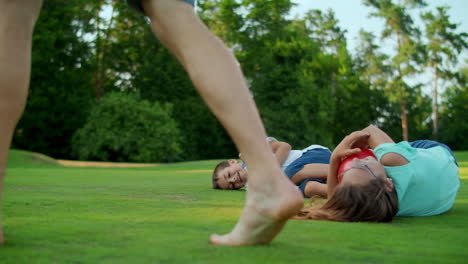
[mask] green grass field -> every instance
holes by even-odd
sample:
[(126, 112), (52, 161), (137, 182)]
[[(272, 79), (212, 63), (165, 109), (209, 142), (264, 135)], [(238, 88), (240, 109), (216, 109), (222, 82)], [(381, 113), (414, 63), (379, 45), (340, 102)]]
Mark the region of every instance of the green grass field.
[(451, 211), (441, 216), (414, 218), (396, 218), (391, 224), (341, 223), (321, 221), (290, 221), (280, 235), (270, 245), (241, 248), (213, 247), (208, 242), (208, 237), (213, 232), (225, 233), (231, 230), (241, 212), (245, 191), (223, 191), (211, 189), (211, 171), (216, 161), (187, 162), (142, 168), (76, 168), (59, 166), (53, 160), (19, 151), (11, 151), (4, 191), (3, 221), (6, 244), (0, 248), (0, 263), (187, 263), (352, 263), (466, 263), (468, 259), (468, 190), (465, 186), (468, 180), (468, 152), (458, 152), (462, 185), (456, 203)]

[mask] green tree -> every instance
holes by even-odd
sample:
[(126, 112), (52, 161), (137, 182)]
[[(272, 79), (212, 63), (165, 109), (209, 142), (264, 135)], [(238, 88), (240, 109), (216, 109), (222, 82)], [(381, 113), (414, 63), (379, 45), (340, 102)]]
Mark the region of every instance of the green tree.
[(457, 81), (449, 87), (444, 95), (445, 100), (442, 102), (441, 106), (440, 131), (439, 131), (441, 140), (455, 150), (468, 150), (468, 141), (466, 136), (468, 133), (468, 122), (465, 114), (468, 112), (468, 67), (465, 61), (465, 66), (462, 68), (455, 74)]
[[(116, 5), (118, 5), (120, 1), (100, 0), (95, 0), (94, 3), (94, 42), (94, 74), (93, 78), (94, 96), (98, 99), (105, 95), (106, 86), (105, 84), (107, 79), (109, 64), (109, 50), (110, 52), (109, 45), (110, 45), (113, 31), (112, 31), (117, 14)], [(106, 7), (110, 12), (110, 17), (103, 17), (103, 11)]]
[(308, 35), (320, 48), (321, 55), (311, 60), (318, 62), (314, 71), (318, 73), (316, 77), (318, 82), (321, 82), (320, 86), (328, 93), (328, 99), (321, 98), (323, 105), (322, 109), (328, 113), (328, 117), (321, 116), (327, 121), (326, 126), (333, 142), (338, 142), (351, 131), (360, 129), (370, 123), (375, 123), (380, 114), (377, 110), (380, 106), (384, 98), (379, 90), (373, 90), (369, 84), (361, 80), (361, 73), (357, 66), (358, 60), (354, 60), (348, 51), (345, 35), (346, 31), (340, 28), (339, 22), (335, 17), (333, 11), (329, 10), (325, 13), (318, 10), (310, 10), (305, 17), (305, 21), (309, 32)]
[(403, 5), (396, 4), (391, 0), (364, 0), (363, 3), (375, 9), (371, 16), (378, 17), (385, 20), (385, 26), (382, 35), (383, 40), (395, 37), (396, 41), (396, 55), (392, 57), (390, 66), (395, 72), (385, 89), (386, 93), (393, 102), (398, 102), (400, 109), (401, 123), (403, 139), (407, 141), (409, 137), (407, 116), (408, 110), (408, 106), (410, 94), (415, 92), (415, 89), (408, 84), (404, 79), (418, 72), (418, 65), (421, 61), (422, 48), (418, 40), (420, 34), (419, 30), (415, 27), (412, 17), (408, 13), (407, 9), (417, 7), (422, 7), (426, 5), (424, 1), (420, 0), (411, 0), (405, 1)]
[(311, 32), (309, 36), (317, 43), (322, 47), (322, 51), (330, 53), (337, 54), (341, 48), (346, 46), (346, 40), (345, 36), (346, 30), (342, 30), (339, 26), (339, 21), (336, 19), (334, 11), (329, 8), (325, 14), (320, 10), (315, 9), (307, 12), (306, 11), (305, 20), (308, 28)]
[(288, 19), (289, 10), (294, 4), (290, 1), (277, 1), (266, 4), (262, 1), (244, 1), (220, 0), (218, 1), (200, 1), (211, 12), (202, 12), (202, 16), (215, 31), (228, 42), (236, 53), (241, 63), (265, 124), (268, 133), (299, 147), (315, 142), (331, 146), (351, 130), (359, 128), (377, 119), (378, 112), (371, 110), (378, 106), (373, 104), (379, 100), (368, 100), (379, 95), (359, 80), (353, 68), (353, 61), (346, 48), (345, 31), (340, 28), (332, 11), (325, 13), (315, 10), (310, 11), (304, 19)]
[(172, 117), (172, 105), (168, 104), (151, 103), (145, 100), (138, 100), (135, 95), (120, 92), (109, 94), (99, 99), (92, 109), (85, 126), (77, 131), (73, 138), (73, 148), (80, 160), (94, 160), (128, 162), (161, 162), (178, 160), (181, 152), (180, 143), (180, 131)]
[(448, 6), (443, 7), (437, 7), (437, 13), (427, 12), (421, 15), (421, 17), (425, 23), (425, 34), (428, 41), (427, 47), (428, 55), (427, 66), (433, 69), (433, 94), (432, 98), (433, 102), (433, 137), (437, 139), (438, 129), (438, 99), (439, 79), (448, 80), (454, 75), (450, 68), (458, 63), (458, 56), (462, 51), (468, 47), (466, 39), (468, 36), (467, 32), (458, 33), (456, 32), (458, 25), (450, 22), (447, 12)]
[[(114, 91), (119, 92), (136, 93), (141, 98), (153, 102), (166, 102), (174, 105), (173, 117), (181, 127), (181, 143), (184, 147), (184, 151), (179, 157), (183, 159), (199, 159), (225, 157), (232, 157), (236, 153), (235, 148), (221, 126), (207, 108), (196, 92), (184, 69), (175, 58), (159, 41), (154, 35), (150, 28), (148, 19), (128, 7), (124, 1), (101, 1), (101, 9), (111, 10), (110, 17), (100, 17), (100, 26), (96, 26), (97, 35), (94, 41), (96, 49), (96, 54), (94, 59), (96, 63), (95, 86), (96, 95)], [(102, 11), (96, 14), (102, 16)]]
[(91, 4), (85, 4), (77, 0), (68, 1), (44, 1), (42, 12), (36, 26), (33, 38), (32, 70), (30, 90), (27, 105), (23, 116), (16, 129), (13, 143), (14, 147), (40, 152), (59, 158), (72, 158), (71, 151), (71, 135), (84, 124), (88, 111), (88, 106), (92, 97), (91, 89), (92, 73), (92, 66), (90, 62), (92, 55), (92, 47), (84, 38), (90, 31), (90, 23), (93, 17)]

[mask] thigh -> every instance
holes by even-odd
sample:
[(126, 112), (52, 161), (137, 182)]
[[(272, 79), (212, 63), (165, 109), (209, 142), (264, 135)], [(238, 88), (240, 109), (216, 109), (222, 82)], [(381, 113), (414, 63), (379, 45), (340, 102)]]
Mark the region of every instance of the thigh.
[(290, 178), (291, 178), (297, 173), (303, 169), (305, 165), (310, 164), (329, 164), (331, 153), (328, 149), (313, 149), (306, 152), (299, 158), (290, 164), (285, 170), (285, 174)]
[[(142, 1), (144, 0), (127, 0), (127, 4), (131, 7), (133, 8), (139, 12), (143, 14), (145, 14), (144, 11), (142, 4)], [(171, 0), (174, 1), (182, 1), (187, 3), (193, 6), (195, 6), (195, 0)]]

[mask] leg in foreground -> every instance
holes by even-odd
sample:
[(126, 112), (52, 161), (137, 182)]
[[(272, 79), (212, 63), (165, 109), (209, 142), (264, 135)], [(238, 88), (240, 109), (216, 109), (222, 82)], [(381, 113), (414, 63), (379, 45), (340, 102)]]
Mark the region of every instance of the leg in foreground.
[(5, 174), (8, 152), (15, 127), (23, 111), (25, 105), (29, 83), (30, 74), (31, 54), (32, 33), (35, 22), (39, 14), (41, 4), (41, 0), (24, 0), (20, 1), (6, 0), (0, 0), (0, 129), (0, 236), (0, 244), (4, 243), (2, 224), (2, 205), (3, 179)]
[(218, 245), (239, 246), (269, 243), (279, 233), (289, 218), (297, 214), (303, 205), (303, 197), (297, 189), (281, 171), (265, 139), (266, 134), (255, 105), (246, 85), (242, 72), (233, 54), (218, 38), (214, 36), (198, 18), (194, 12), (193, 7), (183, 1), (175, 0), (148, 0), (143, 2), (144, 11), (151, 19), (151, 27), (161, 41), (165, 44), (184, 66), (198, 91), (204, 100), (229, 133), (242, 155), (244, 160), (249, 164), (249, 185), (245, 207), (237, 224), (229, 235), (211, 235), (211, 243)]

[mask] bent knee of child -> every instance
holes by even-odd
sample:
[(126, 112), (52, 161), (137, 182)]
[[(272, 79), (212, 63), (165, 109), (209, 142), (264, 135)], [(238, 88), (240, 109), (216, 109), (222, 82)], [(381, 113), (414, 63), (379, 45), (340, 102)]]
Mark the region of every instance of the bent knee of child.
[(307, 182), (304, 192), (309, 197), (318, 196), (322, 197), (326, 197), (326, 185), (322, 183), (314, 181)]

